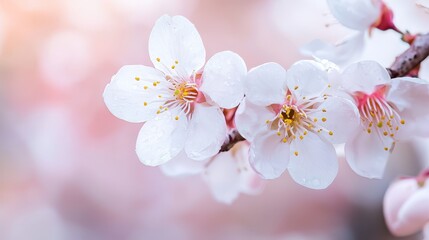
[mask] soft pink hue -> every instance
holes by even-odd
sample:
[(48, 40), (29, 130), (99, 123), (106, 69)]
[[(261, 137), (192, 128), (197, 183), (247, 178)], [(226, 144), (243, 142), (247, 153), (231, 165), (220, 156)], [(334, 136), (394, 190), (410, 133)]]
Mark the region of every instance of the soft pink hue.
[(393, 183), (388, 189), (384, 198), (384, 213), (386, 222), (389, 229), (395, 236), (405, 236), (410, 235), (425, 229), (425, 239), (429, 239), (429, 235), (427, 231), (429, 224), (429, 170), (427, 173), (415, 178), (400, 179)]

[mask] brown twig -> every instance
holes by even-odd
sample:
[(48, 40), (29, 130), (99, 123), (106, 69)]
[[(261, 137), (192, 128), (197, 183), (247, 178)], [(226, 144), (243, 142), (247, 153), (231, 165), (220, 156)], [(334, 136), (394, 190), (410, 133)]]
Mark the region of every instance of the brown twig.
[(405, 76), (409, 73), (415, 68), (419, 66), (419, 64), (429, 56), (429, 33), (425, 34), (416, 36), (414, 40), (408, 49), (396, 58), (394, 62), (390, 68), (388, 68), (389, 73), (392, 78)]
[(233, 130), (228, 136), (224, 143), (223, 144), (219, 152), (223, 152), (228, 151), (237, 143), (245, 140), (245, 138), (239, 134), (237, 130)]
[[(429, 33), (425, 34), (416, 36), (414, 40), (408, 49), (396, 58), (394, 62), (391, 67), (387, 69), (389, 73), (392, 78), (404, 76), (410, 73), (414, 69), (419, 66), (419, 64), (429, 56)], [(233, 130), (228, 136), (221, 148), (219, 152), (224, 152), (229, 150), (237, 143), (246, 139), (239, 134), (237, 130)]]

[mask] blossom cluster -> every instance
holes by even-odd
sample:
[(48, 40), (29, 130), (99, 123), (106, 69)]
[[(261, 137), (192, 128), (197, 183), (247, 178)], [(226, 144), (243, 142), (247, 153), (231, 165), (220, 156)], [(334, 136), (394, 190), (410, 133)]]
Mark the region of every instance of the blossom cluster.
[[(375, 61), (362, 61), (344, 65), (344, 45), (325, 48), (327, 44), (313, 43), (307, 46), (307, 53), (314, 56), (316, 60), (300, 60), (286, 69), (278, 63), (269, 62), (248, 70), (245, 62), (237, 53), (225, 51), (215, 54), (206, 62), (206, 53), (201, 37), (193, 24), (184, 17), (164, 15), (156, 22), (149, 38), (149, 55), (154, 67), (139, 65), (128, 65), (123, 67), (112, 77), (103, 94), (104, 100), (111, 113), (121, 119), (135, 123), (144, 123), (138, 135), (136, 146), (137, 157), (147, 166), (160, 166), (165, 175), (174, 176), (192, 174), (202, 174), (217, 199), (230, 204), (240, 192), (251, 194), (259, 192), (263, 186), (262, 179), (274, 179), (286, 172), (299, 184), (312, 189), (325, 189), (335, 180), (338, 170), (337, 144), (344, 144), (345, 158), (351, 168), (359, 175), (370, 178), (381, 178), (388, 159), (398, 141), (417, 136), (429, 137), (429, 129), (425, 124), (429, 119), (429, 110), (426, 105), (429, 100), (429, 82), (423, 79), (407, 77), (391, 78), (387, 70)], [(359, 39), (365, 30), (397, 28), (386, 23), (392, 20), (391, 11), (380, 1), (354, 1), (359, 8), (353, 9), (346, 6), (350, 1), (327, 0), (333, 15), (346, 26), (358, 30)], [(235, 130), (246, 140), (239, 143), (226, 152), (219, 152)], [(352, 44), (348, 49), (357, 47)]]

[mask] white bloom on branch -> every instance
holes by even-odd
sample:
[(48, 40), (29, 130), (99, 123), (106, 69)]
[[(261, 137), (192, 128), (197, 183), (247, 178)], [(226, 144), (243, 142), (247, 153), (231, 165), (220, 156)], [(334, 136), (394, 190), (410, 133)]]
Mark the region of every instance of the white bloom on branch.
[(160, 166), (161, 169), (165, 175), (174, 177), (179, 176), (194, 175), (201, 174), (203, 178), (208, 185), (212, 194), (217, 201), (230, 204), (242, 193), (254, 195), (261, 192), (264, 186), (263, 181), (260, 177), (251, 167), (249, 163), (249, 145), (245, 140), (234, 145), (234, 147), (226, 152), (222, 152), (214, 156), (203, 161), (195, 161), (187, 157), (184, 151), (170, 161)]
[(370, 34), (373, 28), (377, 28), (384, 30), (391, 29), (399, 31), (394, 25), (392, 21), (393, 17), (392, 11), (380, 0), (327, 0), (328, 6), (332, 14), (338, 21), (341, 25), (356, 31), (335, 44), (326, 43), (318, 39), (315, 40), (307, 44), (301, 48), (302, 54), (328, 60), (341, 65), (345, 65), (349, 63), (360, 56), (363, 51), (365, 44), (365, 37), (366, 33)]
[(391, 79), (386, 69), (376, 62), (370, 61), (363, 61), (351, 65), (344, 70), (340, 77), (340, 81), (344, 89), (354, 98), (354, 102), (358, 108), (361, 116), (360, 130), (346, 143), (345, 150), (346, 159), (353, 170), (360, 175), (369, 178), (381, 178), (383, 174), (389, 155), (393, 150), (396, 141), (417, 136), (429, 136), (429, 130), (426, 125), (429, 120), (429, 108), (426, 106), (429, 101), (429, 82), (421, 79), (406, 77)]
[(216, 200), (230, 205), (239, 195), (241, 193), (252, 195), (260, 193), (264, 186), (263, 180), (252, 168), (249, 163), (249, 145), (245, 140), (234, 145), (233, 148), (226, 152), (222, 152), (217, 155), (211, 160), (206, 169), (203, 176), (211, 191)]
[(169, 16), (165, 15), (158, 19), (151, 33), (149, 41), (149, 50), (150, 58), (155, 68), (138, 65), (123, 66), (106, 87), (103, 96), (108, 109), (117, 117), (130, 122), (145, 122), (138, 136), (136, 147), (137, 154), (141, 162), (150, 166), (156, 166), (167, 162), (177, 156), (183, 150), (188, 158), (195, 160), (203, 160), (216, 154), (224, 141), (227, 132), (227, 128), (221, 108), (231, 108), (237, 106), (243, 96), (243, 89), (241, 81), (247, 71), (245, 63), (237, 54), (227, 51), (216, 54), (204, 65), (206, 56), (204, 46), (199, 34), (192, 23), (182, 16)]
[(287, 169), (295, 181), (309, 188), (322, 189), (331, 184), (337, 174), (338, 168), (337, 158), (333, 143), (345, 143), (354, 131), (359, 121), (358, 111), (350, 100), (332, 95), (327, 93), (331, 86), (328, 78), (328, 74), (320, 63), (313, 61), (301, 61), (294, 64), (287, 73), (280, 65), (273, 63), (266, 63), (251, 70), (248, 74), (245, 81), (245, 98), (238, 108), (235, 120), (237, 128), (242, 135), (251, 142), (250, 157), (250, 162), (254, 169), (265, 178), (270, 179), (279, 177)]
[(429, 239), (429, 179), (429, 172), (425, 175), (423, 174), (416, 178), (407, 178), (398, 180), (389, 187), (384, 197), (383, 209), (386, 222), (389, 229), (394, 235), (399, 237), (406, 236), (416, 233), (422, 230), (424, 230), (425, 240)]

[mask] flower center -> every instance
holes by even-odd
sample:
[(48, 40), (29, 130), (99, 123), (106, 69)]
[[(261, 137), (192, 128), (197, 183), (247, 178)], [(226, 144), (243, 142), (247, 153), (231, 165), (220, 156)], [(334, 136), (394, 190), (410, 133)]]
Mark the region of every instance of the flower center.
[[(328, 130), (317, 123), (319, 119), (315, 118), (311, 119), (309, 115), (318, 111), (326, 112), (326, 109), (317, 109), (317, 107), (324, 98), (316, 98), (303, 101), (298, 101), (291, 99), (291, 95), (287, 95), (286, 102), (282, 105), (276, 105), (272, 106), (275, 111), (278, 112), (274, 119), (266, 121), (270, 129), (276, 131), (277, 135), (281, 137), (283, 143), (291, 143), (291, 141), (297, 138), (303, 140), (309, 131), (318, 133), (325, 132), (333, 136), (333, 132)], [(324, 122), (327, 120), (324, 116), (320, 121)], [(295, 153), (296, 156), (299, 153)]]
[(195, 102), (194, 101), (197, 99), (198, 93), (197, 85), (194, 83), (183, 82), (181, 83), (176, 85), (174, 92), (175, 99), (178, 101), (183, 103), (183, 104)]
[[(387, 138), (391, 138), (395, 140), (395, 135), (398, 131), (401, 125), (405, 124), (405, 120), (401, 119), (396, 110), (387, 102), (384, 96), (385, 88), (380, 88), (370, 95), (359, 93), (355, 96), (358, 102), (358, 107), (361, 117), (361, 119), (368, 134), (376, 134), (380, 137), (382, 141)], [(388, 151), (390, 149), (388, 147), (384, 147), (384, 150)]]

